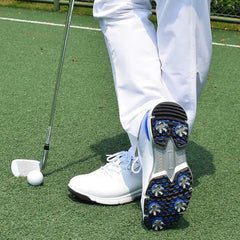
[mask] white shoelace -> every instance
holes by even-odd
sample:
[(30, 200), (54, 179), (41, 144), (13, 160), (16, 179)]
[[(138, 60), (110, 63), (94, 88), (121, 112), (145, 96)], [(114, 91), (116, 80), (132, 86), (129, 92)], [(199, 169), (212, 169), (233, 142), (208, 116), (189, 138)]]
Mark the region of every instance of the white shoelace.
[(132, 151), (122, 151), (117, 153), (109, 155), (105, 155), (107, 156), (107, 161), (108, 163), (104, 166), (102, 167), (103, 169), (108, 171), (108, 170), (112, 171), (113, 170), (119, 172), (121, 171), (121, 165), (126, 165), (126, 168), (130, 170), (134, 173), (137, 174), (141, 171), (141, 164), (138, 157), (134, 157), (134, 155), (130, 152)]

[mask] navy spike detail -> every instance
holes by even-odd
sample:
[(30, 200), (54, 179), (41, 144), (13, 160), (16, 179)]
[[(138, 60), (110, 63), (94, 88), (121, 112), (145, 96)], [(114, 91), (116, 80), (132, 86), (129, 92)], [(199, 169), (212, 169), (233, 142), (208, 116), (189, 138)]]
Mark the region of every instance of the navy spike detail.
[(152, 113), (153, 118), (151, 119), (152, 131), (153, 138), (155, 143), (162, 147), (165, 147), (170, 137), (172, 137), (177, 148), (181, 148), (186, 146), (188, 142), (188, 131), (187, 116), (183, 108), (177, 104), (169, 102), (165, 102), (160, 104), (155, 107)]
[[(147, 198), (145, 199), (144, 206), (144, 213), (145, 215), (144, 222), (148, 229), (161, 230), (170, 227), (178, 221), (182, 214), (186, 209), (190, 201), (192, 193), (192, 176), (191, 172), (189, 168), (186, 168), (176, 173), (175, 177), (173, 182), (170, 181), (167, 176), (162, 176), (159, 178), (153, 178), (150, 182), (146, 192)], [(160, 184), (163, 189), (162, 191), (162, 195), (155, 196), (152, 190), (155, 184)], [(189, 184), (184, 188), (180, 186), (179, 181), (183, 176), (189, 177)], [(161, 229), (154, 227), (154, 222), (161, 217), (162, 225)], [(156, 205), (156, 211), (153, 211), (151, 207), (152, 205)]]

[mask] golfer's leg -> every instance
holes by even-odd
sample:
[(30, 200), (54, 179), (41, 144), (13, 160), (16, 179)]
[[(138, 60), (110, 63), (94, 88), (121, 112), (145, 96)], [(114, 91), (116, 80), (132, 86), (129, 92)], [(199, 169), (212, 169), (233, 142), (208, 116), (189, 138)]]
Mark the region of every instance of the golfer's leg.
[(162, 67), (162, 77), (170, 92), (176, 102), (182, 105), (187, 113), (191, 131), (195, 118), (197, 101), (207, 77), (210, 64), (211, 54), (211, 43), (210, 16), (210, 0), (202, 0), (198, 1), (194, 0), (156, 0), (157, 4), (157, 9), (158, 25), (157, 36), (159, 52), (159, 58), (161, 59)]
[(105, 37), (108, 50), (111, 62), (119, 108), (121, 123), (129, 135), (136, 139), (142, 119), (148, 109), (155, 104), (171, 98), (165, 85), (161, 78), (161, 64), (159, 60), (156, 35), (156, 31), (153, 25), (148, 19), (151, 14), (151, 7), (150, 0), (111, 0), (107, 1), (101, 0), (95, 0), (94, 11), (94, 16), (99, 19), (102, 31)]
[(148, 18), (151, 13), (151, 6), (149, 0), (95, 0), (94, 7), (94, 14), (100, 21), (101, 27), (105, 37), (111, 60), (122, 125), (129, 135), (132, 147), (128, 152), (120, 152), (107, 157), (108, 164), (88, 174), (83, 174), (73, 177), (69, 182), (68, 187), (70, 191), (81, 199), (106, 204), (119, 204), (133, 201), (135, 198), (140, 196), (142, 191), (142, 173), (139, 158), (134, 156), (135, 154), (134, 149), (137, 145), (137, 137), (140, 124), (145, 113), (155, 101), (159, 102), (169, 98), (167, 89), (161, 79), (160, 64), (158, 54), (156, 35), (156, 31)]
[(188, 142), (188, 125), (186, 121), (188, 114), (190, 128), (192, 128), (195, 116), (197, 99), (201, 91), (206, 78), (209, 66), (211, 53), (211, 37), (209, 23), (209, 5), (207, 0), (157, 0), (158, 33), (157, 34), (159, 53), (159, 58), (162, 64), (162, 79), (165, 83), (174, 99), (179, 104), (173, 103), (163, 103), (159, 104), (149, 111), (142, 123), (139, 138), (139, 155), (142, 165), (143, 175), (141, 204), (144, 222), (147, 228), (156, 230), (160, 230), (171, 227), (175, 224), (187, 209), (192, 193), (192, 174), (187, 161), (185, 148)]

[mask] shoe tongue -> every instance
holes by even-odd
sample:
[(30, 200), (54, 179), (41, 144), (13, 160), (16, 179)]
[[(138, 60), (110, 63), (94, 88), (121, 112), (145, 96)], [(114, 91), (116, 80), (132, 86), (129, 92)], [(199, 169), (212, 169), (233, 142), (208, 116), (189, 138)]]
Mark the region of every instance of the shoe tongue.
[(120, 160), (122, 159), (119, 158), (117, 159), (113, 160), (115, 161), (111, 161), (107, 164), (110, 166), (112, 166), (119, 167), (121, 164), (122, 163), (124, 162)]
[(121, 170), (121, 165), (119, 160), (119, 163), (116, 163), (116, 161), (112, 162), (113, 161), (109, 162), (104, 166), (102, 168), (104, 171), (111, 175), (117, 172), (120, 172)]
[(128, 153), (124, 152), (122, 152), (117, 155), (109, 156), (109, 158), (107, 160), (108, 162), (104, 167), (105, 170), (114, 171), (121, 171), (121, 169), (123, 166), (127, 166), (129, 165), (131, 161), (129, 157), (131, 156), (125, 155)]

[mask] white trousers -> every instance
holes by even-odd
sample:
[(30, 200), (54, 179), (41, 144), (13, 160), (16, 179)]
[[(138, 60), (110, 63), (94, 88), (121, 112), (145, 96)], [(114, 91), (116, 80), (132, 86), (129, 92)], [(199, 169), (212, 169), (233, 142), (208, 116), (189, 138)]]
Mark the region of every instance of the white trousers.
[(210, 23), (210, 0), (156, 0), (157, 6), (156, 12), (158, 24), (157, 30), (149, 20), (151, 13), (151, 5), (150, 0), (95, 0), (94, 7), (94, 17), (99, 19), (100, 25), (105, 38), (110, 58), (117, 97), (119, 108), (120, 120), (123, 127), (130, 137), (130, 141), (135, 145), (141, 122), (146, 112), (156, 104), (165, 101), (174, 101), (183, 106), (187, 114), (191, 132), (193, 126), (196, 114), (197, 101), (206, 80), (211, 60), (212, 45)]

